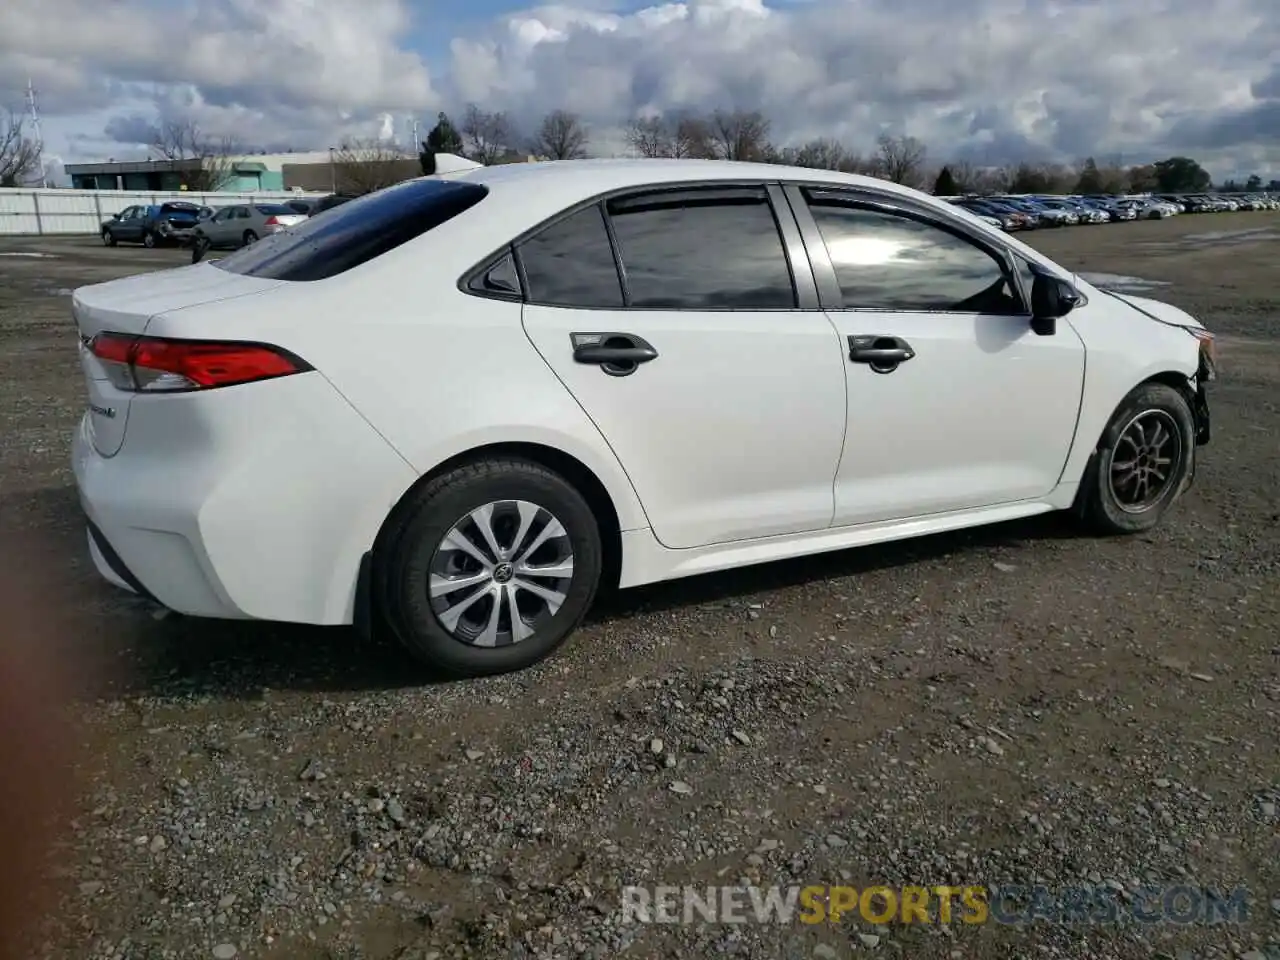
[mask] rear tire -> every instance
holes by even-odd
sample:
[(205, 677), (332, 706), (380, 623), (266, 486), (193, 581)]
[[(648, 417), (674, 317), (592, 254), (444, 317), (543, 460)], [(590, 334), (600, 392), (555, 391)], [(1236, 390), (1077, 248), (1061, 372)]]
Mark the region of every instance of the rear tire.
[(143, 245), (147, 248), (155, 248), (157, 244), (156, 236), (150, 231), (144, 231), (142, 239)]
[(246, 230), (243, 236), (243, 245), (246, 246), (253, 244), (259, 239), (256, 233), (251, 230)]
[(602, 543), (596, 519), (583, 496), (561, 476), (532, 461), (504, 458), (463, 465), (431, 480), (417, 492), (374, 559), (373, 592), (393, 633), (420, 662), (437, 672), (456, 677), (478, 677), (525, 669), (551, 656), (581, 623), (597, 593), (602, 567)]
[(1103, 534), (1131, 534), (1144, 532), (1156, 527), (1187, 486), (1194, 466), (1195, 432), (1191, 409), (1186, 399), (1176, 389), (1161, 383), (1146, 383), (1134, 389), (1120, 404), (1099, 442), (1080, 491), (1079, 511), (1090, 527)]

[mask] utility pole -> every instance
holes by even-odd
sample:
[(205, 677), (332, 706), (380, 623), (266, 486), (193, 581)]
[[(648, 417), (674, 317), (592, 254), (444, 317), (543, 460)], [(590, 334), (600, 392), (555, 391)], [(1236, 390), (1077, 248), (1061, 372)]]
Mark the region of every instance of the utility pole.
[(412, 128), (412, 146), (415, 151), (419, 150), (422, 147), (419, 139), (419, 122), (416, 116), (411, 120)]
[(32, 126), (36, 145), (37, 161), (40, 167), (40, 184), (42, 188), (47, 188), (48, 184), (43, 157), (43, 143), (37, 106), (35, 90), (31, 79), (29, 76), (27, 88), (27, 98)]

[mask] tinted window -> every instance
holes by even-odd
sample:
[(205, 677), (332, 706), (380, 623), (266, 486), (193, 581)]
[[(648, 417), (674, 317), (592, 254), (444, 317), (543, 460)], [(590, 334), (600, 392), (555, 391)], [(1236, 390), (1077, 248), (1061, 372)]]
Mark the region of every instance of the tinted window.
[(656, 194), (611, 200), (607, 205), (618, 245), (630, 306), (676, 309), (771, 309), (795, 307), (796, 302), (789, 266), (771, 206), (763, 189), (719, 189)]
[(313, 213), (318, 213), (348, 202), (355, 198), (334, 194), (318, 200), (314, 208)]
[(364, 196), (329, 211), (324, 217), (311, 218), (285, 232), (274, 234), (213, 263), (217, 267), (233, 273), (278, 280), (311, 281), (334, 276), (375, 258), (422, 235), (472, 207), (488, 194), (487, 187), (461, 181), (421, 181), (408, 181)]
[(1020, 300), (1012, 289), (998, 260), (968, 240), (933, 225), (904, 216), (820, 200), (809, 204), (834, 266), (845, 307), (900, 311), (943, 311), (989, 313), (1021, 313)]
[(598, 205), (592, 205), (554, 223), (519, 246), (519, 255), (525, 274), (530, 302), (559, 306), (617, 308), (623, 305), (621, 287), (603, 215)]
[(508, 254), (473, 278), (468, 285), (468, 289), (476, 294), (504, 297), (519, 297), (521, 293), (520, 283), (512, 255)]
[(261, 205), (255, 205), (255, 208), (258, 213), (269, 216), (276, 215), (291, 215), (296, 212), (289, 207), (282, 204), (265, 204)]

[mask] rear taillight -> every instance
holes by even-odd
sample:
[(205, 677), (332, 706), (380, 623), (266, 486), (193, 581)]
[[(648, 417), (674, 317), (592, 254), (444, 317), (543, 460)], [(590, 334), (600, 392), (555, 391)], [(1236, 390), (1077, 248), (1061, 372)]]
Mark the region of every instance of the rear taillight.
[(120, 390), (162, 392), (201, 390), (274, 378), (312, 370), (311, 366), (296, 356), (278, 347), (257, 343), (149, 338), (112, 333), (102, 333), (92, 338), (88, 346), (91, 353), (99, 360), (112, 384)]
[(264, 225), (269, 227), (276, 226), (281, 226), (280, 222), (276, 216), (271, 216), (265, 221)]

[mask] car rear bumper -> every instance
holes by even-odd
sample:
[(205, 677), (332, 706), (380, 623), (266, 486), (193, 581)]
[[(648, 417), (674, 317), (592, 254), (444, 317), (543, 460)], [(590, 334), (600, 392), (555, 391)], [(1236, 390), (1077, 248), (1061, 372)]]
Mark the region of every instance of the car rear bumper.
[(187, 242), (195, 235), (195, 226), (175, 226), (171, 224), (161, 224), (156, 228), (155, 233), (157, 237), (163, 240), (179, 243)]
[(82, 509), (87, 519), (90, 555), (99, 574), (113, 584), (186, 615), (231, 619), (261, 619), (318, 624), (352, 623), (359, 567), (389, 509), (418, 476), (319, 374), (304, 375), (217, 391), (220, 396), (180, 395), (141, 398), (131, 405), (125, 444), (114, 457), (102, 457), (94, 448), (87, 415), (72, 443), (72, 463)]
[(200, 504), (193, 498), (187, 502), (177, 489), (157, 490), (157, 483), (130, 470), (128, 461), (115, 462), (115, 458), (102, 458), (93, 447), (86, 417), (72, 444), (72, 461), (82, 510), (86, 518), (90, 555), (99, 574), (116, 586), (188, 615), (224, 618), (247, 618), (246, 614), (222, 586), (198, 535)]

